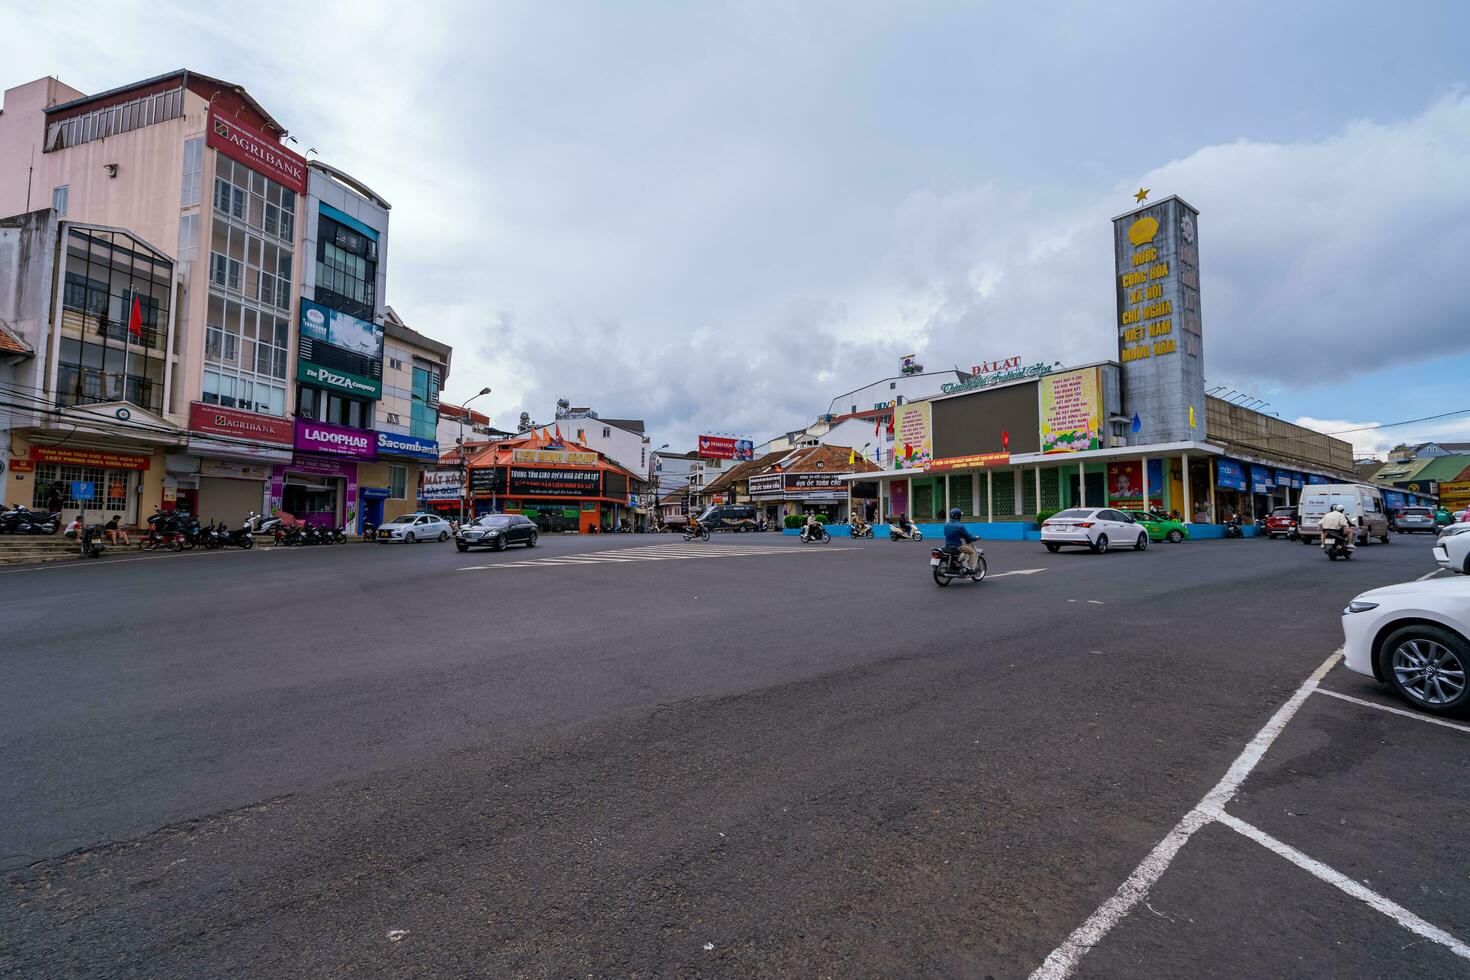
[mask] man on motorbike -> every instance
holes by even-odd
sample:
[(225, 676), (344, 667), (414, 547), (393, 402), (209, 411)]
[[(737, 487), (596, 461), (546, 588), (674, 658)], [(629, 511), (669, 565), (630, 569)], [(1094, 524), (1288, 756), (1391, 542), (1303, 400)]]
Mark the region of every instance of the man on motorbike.
[(817, 514), (814, 512), (807, 515), (805, 525), (803, 531), (806, 538), (820, 538), (822, 531), (822, 524), (818, 519)]
[(855, 510), (851, 519), (851, 523), (854, 530), (857, 535), (861, 536), (867, 528), (867, 523), (861, 511)]
[(973, 543), (979, 539), (969, 531), (961, 521), (962, 512), (958, 507), (950, 509), (949, 519), (944, 528), (946, 550), (959, 552), (963, 565), (967, 571), (973, 571), (976, 566), (977, 551)]
[(897, 527), (901, 533), (907, 535), (912, 533), (913, 527), (905, 512), (898, 514), (895, 522)]
[(1324, 515), (1319, 526), (1322, 532), (1321, 544), (1323, 548), (1329, 547), (1329, 536), (1333, 534), (1340, 534), (1346, 538), (1348, 550), (1355, 550), (1355, 528), (1347, 518), (1342, 504), (1334, 504), (1329, 512)]

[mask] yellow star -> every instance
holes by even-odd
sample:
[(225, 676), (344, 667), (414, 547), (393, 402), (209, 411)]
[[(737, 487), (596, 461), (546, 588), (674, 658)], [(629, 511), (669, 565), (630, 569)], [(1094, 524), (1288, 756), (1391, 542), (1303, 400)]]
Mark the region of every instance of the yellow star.
[(1150, 189), (1140, 187), (1139, 191), (1134, 195), (1137, 203), (1141, 203), (1147, 199)]

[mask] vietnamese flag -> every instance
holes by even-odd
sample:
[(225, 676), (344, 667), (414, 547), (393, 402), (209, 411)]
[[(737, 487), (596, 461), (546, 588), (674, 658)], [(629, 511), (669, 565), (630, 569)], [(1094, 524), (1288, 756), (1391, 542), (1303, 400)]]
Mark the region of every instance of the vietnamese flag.
[(1003, 449), (1008, 451), (1009, 440), (1009, 436), (1008, 431), (1003, 430), (1001, 436), (1002, 434), (1002, 441)]
[(136, 339), (141, 339), (142, 333), (142, 319), (140, 298), (135, 292), (133, 298), (133, 302), (128, 324), (128, 331), (131, 336)]

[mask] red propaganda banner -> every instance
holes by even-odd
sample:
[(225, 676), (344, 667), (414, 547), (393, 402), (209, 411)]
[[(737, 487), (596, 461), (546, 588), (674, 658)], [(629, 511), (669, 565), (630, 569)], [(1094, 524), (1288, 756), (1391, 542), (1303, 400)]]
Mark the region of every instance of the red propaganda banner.
[(32, 446), (30, 450), (30, 459), (34, 462), (46, 462), (107, 469), (148, 470), (150, 466), (150, 458), (146, 456), (136, 456), (89, 450)]
[(729, 437), (722, 437), (710, 435), (700, 435), (698, 439), (698, 449), (696, 455), (702, 458), (749, 460), (753, 458), (753, 446), (750, 440), (742, 440)]
[(267, 416), (252, 412), (221, 407), (200, 402), (193, 402), (190, 407), (189, 430), (193, 432), (224, 435), (287, 447), (293, 446), (294, 437), (293, 424), (290, 419)]
[(964, 468), (977, 468), (1009, 464), (1010, 454), (1006, 452), (968, 455), (964, 456), (943, 458), (930, 461), (923, 467), (927, 471), (940, 471)]
[(34, 472), (34, 463), (28, 459), (13, 458), (10, 461), (10, 468), (14, 473)]
[(303, 195), (307, 192), (306, 174), (308, 165), (305, 158), (287, 149), (277, 141), (235, 119), (210, 110), (206, 144), (234, 160)]

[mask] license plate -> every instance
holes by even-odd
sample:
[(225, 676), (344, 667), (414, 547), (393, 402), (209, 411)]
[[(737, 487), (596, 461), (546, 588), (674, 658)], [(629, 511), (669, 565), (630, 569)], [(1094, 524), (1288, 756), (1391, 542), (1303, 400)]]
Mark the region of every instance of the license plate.
[(941, 563), (941, 559), (937, 558), (931, 558), (931, 563), (930, 561), (931, 566), (939, 566)]
[(388, 539), (392, 536), (390, 532), (379, 532), (378, 538), (383, 539)]

